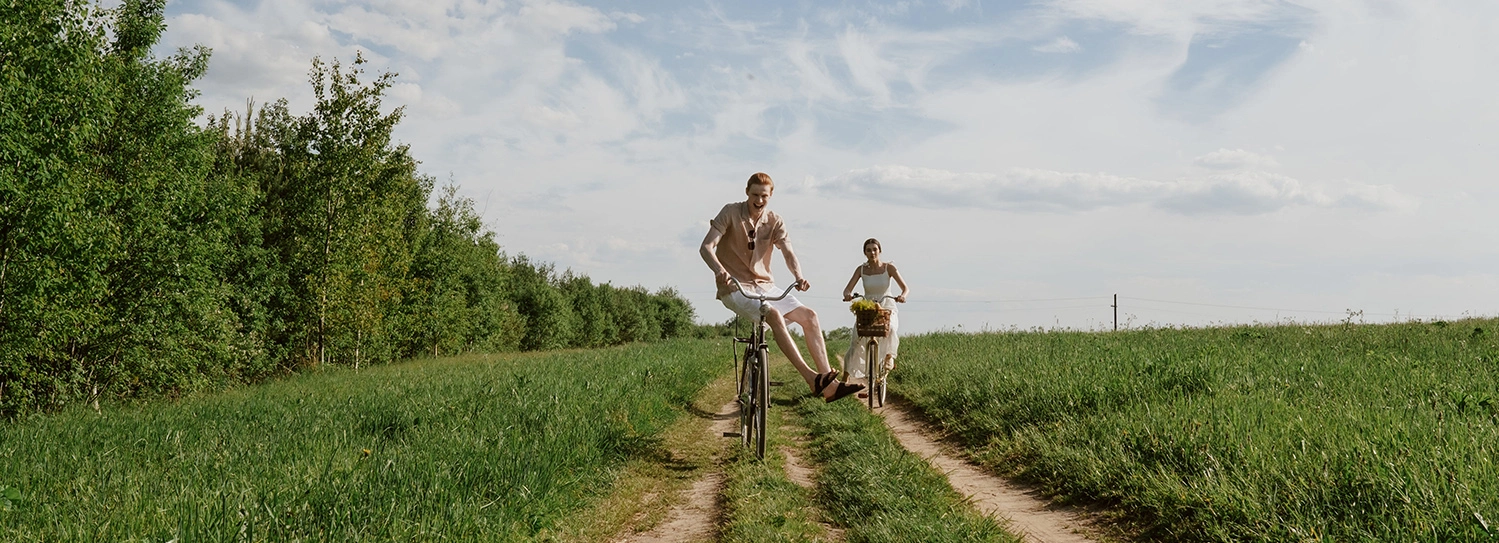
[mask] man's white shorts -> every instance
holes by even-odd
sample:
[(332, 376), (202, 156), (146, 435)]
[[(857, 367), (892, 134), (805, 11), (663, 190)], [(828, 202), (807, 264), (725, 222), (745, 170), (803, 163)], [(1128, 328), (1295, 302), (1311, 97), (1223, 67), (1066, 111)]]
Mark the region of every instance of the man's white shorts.
[[(751, 322), (757, 322), (759, 315), (760, 301), (751, 299), (743, 295), (736, 289), (720, 298), (725, 307)], [(765, 302), (765, 308), (773, 308), (780, 312), (783, 316), (791, 311), (804, 306), (791, 293), (779, 301), (771, 301)], [(745, 290), (758, 295), (777, 296), (782, 290), (773, 284), (744, 284)]]

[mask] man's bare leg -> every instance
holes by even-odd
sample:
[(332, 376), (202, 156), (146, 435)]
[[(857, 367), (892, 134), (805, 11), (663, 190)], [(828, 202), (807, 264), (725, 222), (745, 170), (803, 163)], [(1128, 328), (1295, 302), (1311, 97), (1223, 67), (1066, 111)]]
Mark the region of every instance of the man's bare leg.
[(813, 358), (821, 371), (815, 371), (807, 365), (799, 350), (788, 331), (786, 320), (778, 311), (771, 309), (765, 313), (766, 321), (770, 325), (778, 346), (802, 376), (804, 380), (815, 393), (831, 399), (842, 384), (832, 378), (821, 390), (816, 390), (816, 377), (820, 374), (826, 374), (832, 371), (827, 359), (825, 344), (815, 313), (809, 308), (802, 306), (788, 313), (799, 320), (793, 321), (802, 326)]
[[(779, 312), (772, 308), (768, 308), (765, 314), (765, 319), (771, 328), (777, 345), (781, 351), (790, 361), (810, 387), (814, 385), (817, 372), (807, 365), (798, 348), (788, 331), (786, 321)], [(828, 363), (824, 360), (819, 366), (826, 367)]]
[(785, 319), (801, 326), (805, 336), (810, 355), (816, 365), (819, 373), (827, 373), (832, 371), (828, 358), (825, 342), (816, 313), (810, 308), (803, 306), (795, 309), (786, 314)]

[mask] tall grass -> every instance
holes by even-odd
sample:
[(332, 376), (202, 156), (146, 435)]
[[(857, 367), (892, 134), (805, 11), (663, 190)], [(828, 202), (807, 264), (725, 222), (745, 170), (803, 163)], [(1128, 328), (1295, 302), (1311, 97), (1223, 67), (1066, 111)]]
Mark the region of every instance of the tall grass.
[(254, 540), (505, 541), (530, 539), (608, 488), (616, 468), (629, 458), (647, 452), (703, 386), (729, 367), (720, 343), (694, 340), (586, 351), (441, 359), (351, 371), (330, 371), (183, 401), (36, 416), (0, 428), (0, 485), (20, 491), (0, 515), (0, 541)]
[(1494, 337), (1499, 320), (1381, 325), (1269, 326), (1104, 333), (1065, 332), (926, 335), (903, 341), (902, 364), (892, 386), (963, 441), (988, 465), (1038, 483), (1062, 499), (1115, 504), (1150, 539), (1193, 541), (1474, 541), (1495, 539), (1499, 517), (1499, 346)]

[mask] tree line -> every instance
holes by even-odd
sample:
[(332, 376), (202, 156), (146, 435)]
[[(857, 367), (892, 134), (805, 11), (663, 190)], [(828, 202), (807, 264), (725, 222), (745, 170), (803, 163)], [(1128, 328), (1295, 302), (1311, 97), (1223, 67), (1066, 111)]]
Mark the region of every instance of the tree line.
[(131, 0), (107, 10), (82, 0), (0, 0), (0, 267), (0, 417), (109, 397), (173, 395), (325, 365), (359, 366), (424, 355), (602, 346), (714, 332), (718, 327), (695, 325), (693, 307), (674, 290), (617, 287), (522, 256), (506, 256), (467, 197), (421, 173), (408, 147), (391, 138), (403, 110), (383, 111), (381, 101), (395, 74), (365, 78), (362, 56), (347, 65), (313, 59), (310, 76), (316, 106), (296, 115), (283, 99), (239, 113), (203, 116), (190, 84), (207, 70), (210, 51), (200, 45), (160, 60), (150, 52), (164, 30), (164, 0)]

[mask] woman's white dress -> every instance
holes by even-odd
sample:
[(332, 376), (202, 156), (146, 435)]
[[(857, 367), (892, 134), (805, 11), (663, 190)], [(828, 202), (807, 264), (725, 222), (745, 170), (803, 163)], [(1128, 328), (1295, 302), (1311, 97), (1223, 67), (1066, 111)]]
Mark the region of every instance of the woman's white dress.
[[(844, 367), (850, 378), (865, 378), (867, 366), (865, 360), (866, 345), (869, 338), (860, 337), (855, 330), (850, 347), (845, 356)], [(883, 358), (884, 354), (896, 355), (898, 351), (899, 339), (897, 332), (898, 326), (898, 314), (895, 300), (891, 297), (883, 300), (880, 305), (891, 311), (889, 322), (889, 333), (886, 337), (878, 339), (879, 355)], [(865, 298), (876, 299), (889, 293), (891, 282), (888, 269), (878, 274), (871, 275), (862, 273), (861, 265), (861, 277)]]

